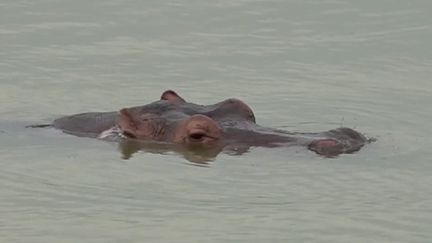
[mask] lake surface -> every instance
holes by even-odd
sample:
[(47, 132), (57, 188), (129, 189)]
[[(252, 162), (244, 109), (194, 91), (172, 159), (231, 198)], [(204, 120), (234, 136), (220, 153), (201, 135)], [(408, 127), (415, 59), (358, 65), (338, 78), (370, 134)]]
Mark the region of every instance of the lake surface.
[[(109, 0), (105, 1), (2, 0), (0, 7), (0, 242), (297, 242), (429, 242), (432, 238), (432, 79), (432, 2), (425, 0), (384, 0), (374, 1), (304, 0), (136, 1)], [(174, 152), (155, 153), (142, 151), (125, 161), (115, 143), (71, 136), (52, 129), (25, 129), (28, 124), (48, 123), (59, 116), (89, 111), (111, 111), (155, 101), (165, 89), (172, 89), (191, 102), (209, 104), (231, 97), (240, 98), (251, 106), (259, 124), (291, 131), (323, 131), (341, 126), (352, 127), (378, 140), (357, 153), (332, 159), (322, 158), (303, 148), (254, 148), (240, 156), (221, 154), (207, 164), (195, 164)]]

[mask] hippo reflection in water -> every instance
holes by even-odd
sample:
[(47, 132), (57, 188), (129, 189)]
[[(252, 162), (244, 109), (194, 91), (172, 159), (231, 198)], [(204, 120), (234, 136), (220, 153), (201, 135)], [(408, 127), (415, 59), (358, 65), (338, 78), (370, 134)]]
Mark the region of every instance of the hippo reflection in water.
[(224, 151), (228, 153), (241, 154), (256, 146), (266, 147), (297, 146), (304, 146), (320, 155), (327, 157), (333, 157), (343, 153), (351, 153), (357, 151), (371, 140), (350, 128), (343, 127), (321, 133), (296, 133), (263, 127), (256, 124), (254, 114), (247, 104), (237, 99), (229, 99), (213, 105), (200, 105), (187, 102), (174, 91), (168, 90), (161, 95), (161, 99), (147, 105), (121, 109), (119, 112), (97, 112), (77, 114), (60, 118), (54, 121), (51, 126), (73, 135), (119, 141), (121, 149), (125, 158), (129, 158), (134, 152), (141, 150), (156, 152), (176, 151), (182, 154), (189, 160), (194, 160), (196, 154), (209, 158), (215, 157), (219, 152)]

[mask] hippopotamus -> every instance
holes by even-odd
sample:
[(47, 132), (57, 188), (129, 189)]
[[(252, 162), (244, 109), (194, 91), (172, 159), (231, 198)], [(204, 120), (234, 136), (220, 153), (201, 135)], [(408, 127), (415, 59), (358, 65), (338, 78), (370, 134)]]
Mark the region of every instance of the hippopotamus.
[[(147, 144), (156, 143), (165, 146), (179, 148), (183, 151), (193, 150), (212, 151), (213, 156), (223, 150), (241, 153), (246, 148), (258, 146), (262, 147), (303, 146), (319, 155), (326, 157), (334, 157), (341, 154), (355, 152), (371, 141), (362, 134), (350, 128), (342, 127), (323, 132), (309, 133), (290, 132), (261, 126), (256, 123), (255, 115), (249, 106), (241, 100), (233, 98), (211, 105), (201, 105), (189, 102), (172, 90), (167, 90), (161, 95), (159, 100), (145, 105), (121, 109), (113, 112), (94, 112), (77, 114), (56, 119), (49, 125), (66, 133), (79, 136), (121, 141), (125, 144), (135, 144), (141, 141)], [(136, 146), (127, 148), (133, 153)]]

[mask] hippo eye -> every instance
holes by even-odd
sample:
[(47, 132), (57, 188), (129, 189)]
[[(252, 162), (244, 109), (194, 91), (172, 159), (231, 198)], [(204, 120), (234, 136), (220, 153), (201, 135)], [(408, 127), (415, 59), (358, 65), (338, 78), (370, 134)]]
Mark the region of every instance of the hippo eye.
[(189, 135), (190, 138), (194, 140), (202, 140), (206, 135), (205, 133), (199, 132), (195, 132), (197, 133), (193, 133)]

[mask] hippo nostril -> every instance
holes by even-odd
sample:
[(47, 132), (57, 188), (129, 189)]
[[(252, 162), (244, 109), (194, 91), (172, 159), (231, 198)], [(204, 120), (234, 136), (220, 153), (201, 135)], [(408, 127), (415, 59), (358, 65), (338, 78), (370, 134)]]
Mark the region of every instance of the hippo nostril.
[(122, 133), (125, 137), (130, 138), (136, 139), (136, 136), (130, 132), (126, 131), (122, 131), (124, 132)]

